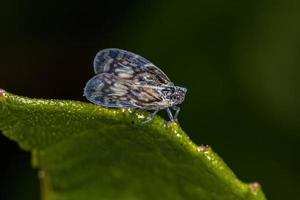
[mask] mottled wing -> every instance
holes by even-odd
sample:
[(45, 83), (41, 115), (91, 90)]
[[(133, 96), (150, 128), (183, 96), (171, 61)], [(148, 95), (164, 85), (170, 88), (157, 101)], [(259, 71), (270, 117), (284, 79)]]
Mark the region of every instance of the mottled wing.
[(113, 49), (105, 49), (98, 52), (94, 60), (94, 69), (96, 74), (107, 73), (112, 74), (123, 79), (133, 80), (133, 81), (137, 82), (142, 85), (158, 86), (165, 85), (173, 85), (169, 78), (156, 66), (146, 59), (134, 53), (119, 49), (111, 48)]
[(153, 108), (148, 105), (154, 105), (162, 100), (159, 91), (151, 88), (143, 87), (144, 86), (134, 84), (131, 80), (127, 80), (121, 79), (115, 75), (106, 73), (102, 73), (95, 76), (89, 80), (84, 90), (84, 96), (90, 101), (96, 104), (109, 107), (124, 108), (138, 108), (149, 109)]

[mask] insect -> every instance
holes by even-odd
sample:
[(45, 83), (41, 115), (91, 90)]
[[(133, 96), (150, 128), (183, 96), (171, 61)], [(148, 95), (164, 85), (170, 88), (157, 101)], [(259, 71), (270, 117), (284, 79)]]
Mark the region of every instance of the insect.
[[(100, 50), (97, 54), (93, 64), (96, 75), (88, 81), (84, 89), (84, 96), (90, 101), (98, 105), (116, 108), (137, 108), (145, 110), (153, 111), (153, 112), (144, 123), (149, 123), (160, 110), (166, 110), (171, 122), (176, 120), (181, 109), (177, 106), (182, 103), (184, 100), (187, 89), (182, 87), (176, 86), (170, 80), (164, 73), (164, 72), (146, 59), (138, 55), (128, 51), (114, 48)], [(173, 116), (171, 109), (175, 111), (175, 115)]]

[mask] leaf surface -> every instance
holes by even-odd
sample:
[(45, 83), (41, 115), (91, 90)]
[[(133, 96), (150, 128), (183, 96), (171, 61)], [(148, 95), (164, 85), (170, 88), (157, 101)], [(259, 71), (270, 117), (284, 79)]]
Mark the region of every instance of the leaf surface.
[(87, 103), (73, 101), (33, 99), (14, 95), (0, 90), (0, 129), (4, 135), (18, 143), (22, 149), (32, 152), (32, 162), (34, 167), (39, 169), (39, 175), (41, 182), (42, 196), (44, 200), (97, 200), (101, 199), (110, 200), (137, 200), (168, 199), (185, 200), (189, 199), (198, 200), (264, 200), (265, 196), (257, 183), (247, 184), (240, 181), (216, 153), (206, 146), (198, 146), (193, 143), (182, 129), (175, 122), (166, 127), (163, 118), (157, 117), (148, 125), (141, 124), (150, 113), (144, 111), (123, 109), (110, 109)]

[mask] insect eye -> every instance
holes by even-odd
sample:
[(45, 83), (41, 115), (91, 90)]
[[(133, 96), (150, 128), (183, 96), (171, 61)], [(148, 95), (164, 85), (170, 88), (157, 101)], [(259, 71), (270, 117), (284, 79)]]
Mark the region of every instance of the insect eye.
[(172, 95), (171, 98), (171, 100), (178, 100), (179, 98), (179, 96), (177, 95)]

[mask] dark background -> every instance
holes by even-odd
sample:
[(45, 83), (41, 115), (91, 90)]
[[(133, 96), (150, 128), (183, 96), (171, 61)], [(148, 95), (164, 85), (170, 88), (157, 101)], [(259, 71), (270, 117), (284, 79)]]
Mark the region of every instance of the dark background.
[[(129, 50), (144, 56), (160, 67), (177, 84), (188, 88), (188, 93), (180, 115), (180, 124), (196, 144), (209, 144), (226, 162), (241, 180), (248, 182), (256, 181), (260, 182), (267, 197), (272, 200), (297, 199), (300, 195), (300, 153), (299, 149), (300, 139), (300, 53), (300, 1), (266, 1), (207, 0), (183, 1), (178, 0), (126, 1), (98, 1), (98, 3), (69, 1), (26, 1), (10, 0), (0, 2), (0, 87), (10, 92), (31, 97), (80, 100), (85, 101), (81, 94), (86, 81), (93, 76), (92, 62), (97, 51), (103, 48), (114, 47)], [(0, 199), (22, 199), (34, 200), (39, 198), (39, 185), (36, 171), (30, 168), (30, 153), (23, 152), (15, 143), (0, 135)]]

